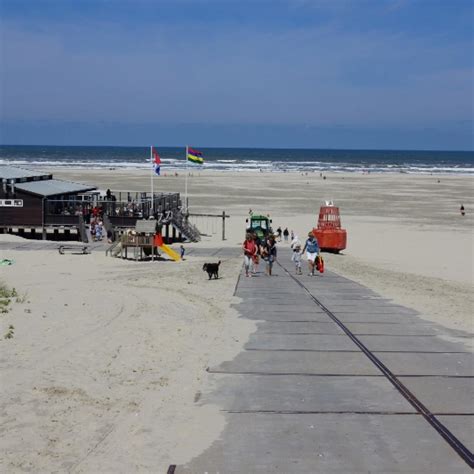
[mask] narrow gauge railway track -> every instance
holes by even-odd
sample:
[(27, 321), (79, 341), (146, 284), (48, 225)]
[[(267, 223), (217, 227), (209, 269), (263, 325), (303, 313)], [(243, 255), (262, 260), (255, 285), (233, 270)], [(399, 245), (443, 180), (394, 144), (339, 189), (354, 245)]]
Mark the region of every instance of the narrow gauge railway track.
[(469, 467), (474, 468), (474, 454), (443, 424), (436, 417), (389, 369), (374, 353), (375, 352), (368, 349), (364, 344), (335, 314), (313, 295), (309, 289), (298, 279), (293, 276), (288, 270), (277, 261), (276, 263), (281, 267), (283, 271), (303, 289), (317, 306), (339, 327), (364, 354), (382, 373), (397, 390), (414, 408), (438, 433), (454, 450), (466, 463)]

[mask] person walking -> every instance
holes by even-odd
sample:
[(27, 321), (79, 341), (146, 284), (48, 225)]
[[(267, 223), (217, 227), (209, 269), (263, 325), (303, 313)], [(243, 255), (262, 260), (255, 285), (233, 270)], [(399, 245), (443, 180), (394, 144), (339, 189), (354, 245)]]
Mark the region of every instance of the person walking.
[(301, 254), (302, 254), (301, 250), (302, 244), (297, 235), (293, 235), (293, 238), (290, 244), (290, 246), (293, 252), (292, 253), (292, 258), (291, 258), (295, 265), (295, 272), (298, 276), (302, 274), (301, 263)]
[(246, 277), (251, 277), (250, 269), (253, 268), (253, 259), (257, 252), (257, 247), (254, 239), (252, 233), (246, 233), (246, 239), (242, 246), (244, 253), (244, 264)]
[(95, 243), (96, 239), (96, 228), (97, 222), (95, 218), (94, 217), (91, 221), (90, 226), (90, 231), (92, 239)]
[(101, 220), (98, 220), (100, 221), (96, 224), (95, 231), (96, 240), (98, 241), (102, 241), (103, 233), (103, 224)]
[(309, 271), (308, 276), (314, 276), (314, 271), (316, 262), (316, 258), (319, 253), (319, 247), (318, 242), (313, 233), (309, 231), (308, 238), (305, 243), (302, 253), (306, 252), (308, 263)]
[(272, 271), (273, 265), (276, 260), (277, 256), (277, 251), (276, 244), (275, 240), (273, 236), (269, 236), (266, 240), (265, 244), (263, 246), (262, 255), (266, 263), (266, 273), (268, 276), (272, 276)]
[(282, 231), (281, 227), (278, 227), (276, 232), (278, 241), (281, 242), (282, 232)]
[(292, 230), (291, 229), (290, 236), (291, 241), (293, 241), (295, 237), (294, 231)]
[(283, 232), (284, 240), (286, 242), (288, 242), (289, 232), (288, 228), (286, 227)]
[(261, 246), (261, 242), (256, 233), (255, 235), (254, 233), (253, 237), (255, 244), (256, 248), (256, 252), (255, 253), (252, 257), (252, 263), (253, 267), (252, 274), (255, 275), (258, 273), (258, 269), (260, 261)]
[(465, 216), (465, 209), (463, 204), (461, 204), (460, 208), (460, 212), (462, 216)]

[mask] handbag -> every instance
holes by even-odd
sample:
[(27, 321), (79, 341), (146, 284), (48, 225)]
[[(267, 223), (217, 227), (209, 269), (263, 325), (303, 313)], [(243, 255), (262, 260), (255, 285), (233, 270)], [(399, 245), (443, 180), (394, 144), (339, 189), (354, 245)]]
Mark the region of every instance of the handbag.
[(319, 255), (318, 255), (315, 262), (316, 264), (316, 268), (320, 273), (324, 273), (324, 262), (323, 258)]

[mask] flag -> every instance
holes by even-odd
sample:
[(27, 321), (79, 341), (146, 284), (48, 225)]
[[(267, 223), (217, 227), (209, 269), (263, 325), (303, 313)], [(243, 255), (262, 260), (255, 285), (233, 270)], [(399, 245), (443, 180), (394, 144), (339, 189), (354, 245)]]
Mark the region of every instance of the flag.
[(154, 147), (152, 147), (153, 163), (155, 174), (160, 175), (160, 172), (161, 160), (158, 153)]
[(187, 160), (194, 163), (203, 165), (204, 161), (204, 160), (200, 151), (188, 147), (187, 152)]

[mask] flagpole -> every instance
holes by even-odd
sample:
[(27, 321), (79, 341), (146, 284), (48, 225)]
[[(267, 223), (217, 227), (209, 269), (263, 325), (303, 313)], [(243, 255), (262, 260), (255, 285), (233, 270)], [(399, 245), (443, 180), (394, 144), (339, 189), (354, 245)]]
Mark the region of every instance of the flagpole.
[(150, 208), (152, 217), (154, 214), (154, 198), (153, 179), (154, 170), (153, 159), (153, 146), (150, 146), (150, 160), (151, 168), (150, 166), (151, 193), (151, 204)]
[(186, 153), (185, 158), (186, 162), (185, 169), (185, 209), (187, 215), (188, 207), (188, 146), (186, 146)]

